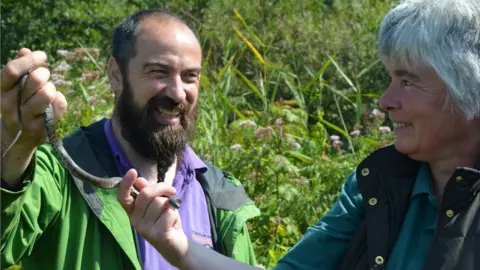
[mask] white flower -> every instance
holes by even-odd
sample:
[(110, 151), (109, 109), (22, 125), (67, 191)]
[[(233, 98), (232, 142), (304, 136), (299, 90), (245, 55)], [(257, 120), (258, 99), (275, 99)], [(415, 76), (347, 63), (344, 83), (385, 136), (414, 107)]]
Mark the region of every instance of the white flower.
[(229, 148), (233, 151), (235, 151), (241, 148), (241, 145), (239, 144), (234, 144), (236, 145), (233, 145)]
[(56, 52), (58, 56), (64, 57), (70, 52), (67, 50), (60, 50), (62, 49), (56, 51)]
[(52, 75), (51, 73), (51, 78), (53, 82), (60, 80), (64, 80), (64, 76), (60, 74), (53, 73)]
[(58, 56), (67, 60), (75, 60), (76, 58), (76, 54), (75, 52), (71, 52), (67, 50), (57, 50), (56, 52)]
[(261, 128), (257, 128), (254, 133), (255, 138), (262, 140), (268, 140), (272, 139), (274, 131), (271, 127), (259, 127)]
[(53, 69), (53, 72), (62, 72), (67, 71), (71, 68), (70, 65), (69, 65), (64, 61), (62, 61), (58, 66)]
[(373, 118), (377, 119), (382, 120), (385, 118), (385, 114), (379, 110), (377, 109), (373, 109), (373, 110), (370, 115), (371, 118)]
[(361, 132), (360, 130), (354, 130), (349, 134), (352, 136), (359, 136)]
[(391, 132), (391, 131), (390, 127), (386, 126), (381, 126), (380, 125), (379, 130), (382, 134), (386, 134)]
[(239, 126), (242, 127), (251, 127), (256, 126), (256, 123), (254, 121), (250, 120), (245, 120), (240, 122), (239, 121)]
[(340, 140), (340, 137), (336, 135), (332, 135), (332, 137), (331, 135), (329, 139), (332, 141), (336, 141)]
[(301, 145), (297, 142), (291, 142), (289, 143), (290, 147), (291, 147), (295, 149), (300, 149), (301, 147)]
[(58, 79), (60, 80), (57, 80), (53, 82), (55, 86), (70, 86), (74, 84), (70, 81), (66, 81), (62, 79)]
[(334, 147), (338, 149), (339, 148), (344, 144), (340, 141), (338, 140), (335, 141), (332, 142), (334, 143), (332, 143)]

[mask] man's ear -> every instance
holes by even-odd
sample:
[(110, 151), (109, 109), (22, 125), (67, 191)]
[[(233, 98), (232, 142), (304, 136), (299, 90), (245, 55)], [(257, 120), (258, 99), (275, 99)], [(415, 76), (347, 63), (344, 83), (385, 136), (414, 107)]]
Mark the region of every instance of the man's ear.
[(110, 85), (114, 91), (116, 97), (119, 97), (121, 93), (123, 90), (123, 80), (121, 72), (117, 62), (114, 57), (110, 57), (108, 64), (107, 72)]

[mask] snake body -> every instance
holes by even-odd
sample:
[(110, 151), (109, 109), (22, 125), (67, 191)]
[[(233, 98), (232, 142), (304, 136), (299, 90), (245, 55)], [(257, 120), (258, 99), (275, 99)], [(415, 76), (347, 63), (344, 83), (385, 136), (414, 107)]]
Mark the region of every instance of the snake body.
[[(45, 121), (48, 139), (52, 145), (54, 152), (63, 166), (69, 171), (71, 175), (85, 182), (89, 182), (98, 187), (103, 188), (112, 188), (117, 186), (122, 181), (122, 177), (117, 177), (103, 178), (92, 175), (84, 170), (76, 164), (65, 149), (61, 140), (57, 137), (55, 126), (53, 108), (50, 104), (46, 109), (43, 114)], [(20, 79), (18, 85), (17, 107), (18, 121), (18, 131), (13, 141), (3, 154), (4, 157), (6, 153), (16, 142), (21, 134), (23, 125), (21, 109), (22, 93), (24, 84), (27, 77), (25, 73)], [(178, 209), (181, 204), (181, 198), (169, 197), (168, 200), (169, 204)], [(134, 186), (130, 194), (135, 198), (138, 196), (139, 192)]]
[(71, 175), (84, 181), (90, 182), (96, 186), (102, 188), (112, 188), (118, 185), (122, 178), (120, 177), (102, 178), (92, 175), (85, 171), (74, 162), (71, 158), (68, 153), (65, 149), (61, 140), (57, 137), (54, 123), (53, 112), (53, 108), (50, 104), (44, 112), (44, 117), (46, 124), (47, 135), (52, 145), (54, 151), (58, 157), (62, 165), (67, 168)]

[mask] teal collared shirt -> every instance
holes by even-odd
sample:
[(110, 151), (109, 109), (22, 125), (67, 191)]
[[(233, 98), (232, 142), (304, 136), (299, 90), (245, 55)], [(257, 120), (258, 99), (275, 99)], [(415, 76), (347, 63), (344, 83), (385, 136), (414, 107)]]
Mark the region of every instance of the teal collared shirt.
[(399, 235), (390, 256), (386, 269), (390, 270), (411, 269), (411, 270), (422, 269), (429, 250), (433, 241), (433, 237), (437, 222), (438, 204), (434, 196), (432, 186), (432, 177), (430, 169), (427, 164), (421, 164), (412, 193), (408, 210)]
[[(309, 227), (302, 238), (284, 257), (279, 260), (275, 270), (292, 269), (336, 269), (351, 238), (365, 216), (362, 197), (358, 189), (355, 170), (347, 179), (343, 185), (337, 201), (328, 212), (316, 225)], [(414, 270), (423, 268), (424, 260), (433, 240), (433, 233), (436, 226), (437, 208), (437, 203), (433, 195), (430, 169), (427, 164), (421, 164), (412, 193), (409, 207), (401, 230), (387, 263), (386, 270), (405, 269)]]

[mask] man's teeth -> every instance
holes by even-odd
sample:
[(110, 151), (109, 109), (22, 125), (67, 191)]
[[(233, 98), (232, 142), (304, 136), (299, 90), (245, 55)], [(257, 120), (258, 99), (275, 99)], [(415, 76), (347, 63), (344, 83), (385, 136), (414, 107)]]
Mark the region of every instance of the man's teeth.
[(395, 127), (400, 127), (400, 128), (404, 127), (411, 126), (411, 124), (404, 123), (400, 123), (396, 122), (395, 124), (394, 122)]
[(179, 115), (179, 113), (177, 112), (169, 111), (159, 108), (155, 109), (161, 114), (168, 117), (174, 117)]

